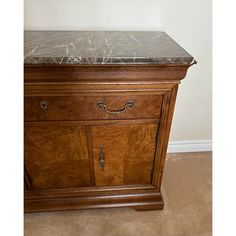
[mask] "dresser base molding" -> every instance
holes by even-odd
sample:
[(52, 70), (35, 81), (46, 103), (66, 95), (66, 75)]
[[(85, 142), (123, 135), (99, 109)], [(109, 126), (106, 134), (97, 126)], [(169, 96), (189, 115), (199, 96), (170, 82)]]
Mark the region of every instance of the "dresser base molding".
[(25, 193), (25, 212), (33, 212), (56, 211), (73, 210), (86, 209), (129, 207), (134, 209), (138, 211), (149, 210), (162, 210), (164, 205), (162, 197), (161, 192), (156, 190), (153, 186), (149, 186), (113, 187), (107, 188), (103, 187), (97, 188), (82, 188), (78, 190), (71, 189), (65, 190), (66, 189), (60, 190), (34, 191)]

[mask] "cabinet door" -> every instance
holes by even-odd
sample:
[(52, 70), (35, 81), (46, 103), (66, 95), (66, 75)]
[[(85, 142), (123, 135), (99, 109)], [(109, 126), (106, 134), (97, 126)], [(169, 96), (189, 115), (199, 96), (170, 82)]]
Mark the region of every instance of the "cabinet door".
[[(156, 136), (158, 124), (156, 123), (152, 123), (150, 124), (142, 124), (102, 125), (91, 127), (93, 148), (94, 166), (96, 186), (123, 185), (124, 184), (150, 184), (155, 153), (156, 140)], [(104, 160), (104, 169), (102, 166)]]
[(90, 186), (91, 184), (88, 151), (86, 127), (70, 126), (55, 126), (52, 125), (48, 126), (25, 126), (25, 181), (28, 190), (67, 188), (83, 186)]

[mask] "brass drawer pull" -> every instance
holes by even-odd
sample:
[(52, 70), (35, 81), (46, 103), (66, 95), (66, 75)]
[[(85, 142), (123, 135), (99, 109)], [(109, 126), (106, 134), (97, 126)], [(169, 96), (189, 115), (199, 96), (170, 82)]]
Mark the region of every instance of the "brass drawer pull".
[(105, 158), (102, 144), (100, 147), (99, 158), (99, 162), (98, 160), (101, 170), (105, 171), (104, 170), (105, 164)]
[(45, 101), (41, 101), (40, 104), (40, 106), (42, 110), (46, 110), (47, 108), (47, 102)]
[(107, 106), (107, 105), (100, 101), (97, 102), (97, 107), (105, 109), (103, 110), (110, 114), (119, 114), (124, 112), (129, 108), (133, 106), (134, 106), (134, 102), (133, 101), (129, 101), (124, 105), (123, 109), (117, 110), (110, 110)]

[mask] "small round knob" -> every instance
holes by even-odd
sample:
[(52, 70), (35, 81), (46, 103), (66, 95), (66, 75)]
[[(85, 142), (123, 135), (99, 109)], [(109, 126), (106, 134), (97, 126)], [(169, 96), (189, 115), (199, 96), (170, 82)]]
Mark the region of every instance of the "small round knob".
[(47, 108), (47, 102), (45, 101), (41, 101), (40, 104), (40, 106), (42, 110), (46, 110)]

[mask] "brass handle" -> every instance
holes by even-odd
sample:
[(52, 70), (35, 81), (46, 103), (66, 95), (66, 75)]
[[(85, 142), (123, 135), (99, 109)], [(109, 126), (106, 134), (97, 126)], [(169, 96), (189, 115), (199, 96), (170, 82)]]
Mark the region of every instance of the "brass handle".
[(45, 101), (41, 101), (40, 104), (40, 106), (42, 110), (46, 110), (47, 108), (47, 102)]
[(99, 162), (98, 160), (101, 170), (105, 171), (104, 170), (105, 164), (105, 158), (102, 144), (100, 147), (99, 156)]
[(123, 108), (119, 110), (110, 110), (107, 106), (107, 105), (100, 101), (97, 102), (97, 107), (105, 109), (103, 110), (110, 114), (119, 114), (124, 112), (129, 108), (133, 106), (134, 106), (134, 102), (133, 101), (129, 101), (125, 104)]

